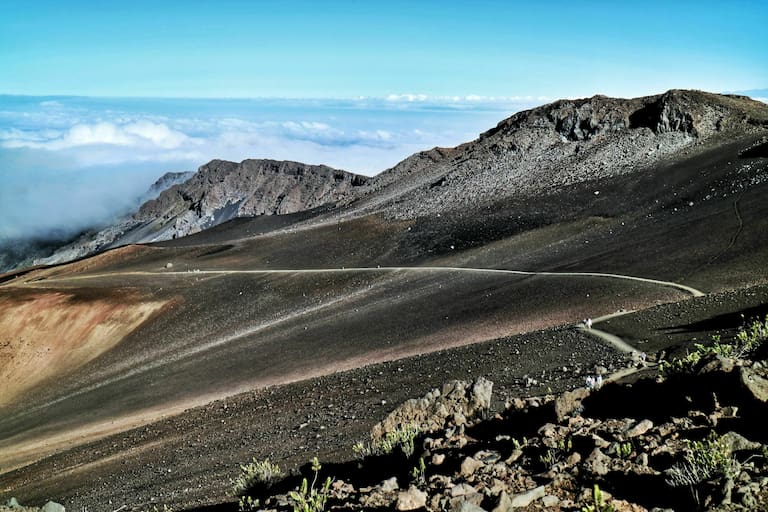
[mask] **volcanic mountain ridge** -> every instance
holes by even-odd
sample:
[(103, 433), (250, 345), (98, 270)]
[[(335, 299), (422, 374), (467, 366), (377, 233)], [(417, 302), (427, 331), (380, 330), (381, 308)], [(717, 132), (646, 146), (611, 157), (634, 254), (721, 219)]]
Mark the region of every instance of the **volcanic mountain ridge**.
[[(101, 510), (104, 503), (143, 510), (160, 501), (180, 508), (222, 502), (239, 465), (256, 455), (295, 469), (314, 453), (324, 460), (349, 461), (352, 443), (388, 414), (395, 402), (423, 394), (449, 379), (483, 375), (493, 380), (501, 402), (527, 394), (570, 389), (601, 368), (619, 371), (628, 351), (646, 352), (651, 360), (686, 352), (694, 343), (726, 329), (732, 333), (745, 316), (765, 315), (768, 302), (768, 208), (767, 105), (744, 98), (673, 90), (660, 96), (623, 101), (601, 97), (557, 103), (517, 114), (469, 144), (421, 153), (374, 178), (340, 184), (347, 192), (316, 199), (330, 202), (308, 211), (237, 218), (184, 237), (113, 249), (75, 262), (0, 276), (0, 356), (11, 374), (39, 376), (0, 390), (0, 499), (12, 494), (33, 505), (55, 497), (71, 508)], [(201, 179), (186, 198), (170, 189), (148, 218), (168, 212), (167, 227), (180, 218), (173, 206), (208, 219), (234, 204), (211, 192), (221, 181)], [(238, 164), (215, 163), (208, 171), (236, 183)], [(583, 317), (595, 320), (592, 330), (574, 327)], [(279, 194), (267, 198), (274, 210)]]

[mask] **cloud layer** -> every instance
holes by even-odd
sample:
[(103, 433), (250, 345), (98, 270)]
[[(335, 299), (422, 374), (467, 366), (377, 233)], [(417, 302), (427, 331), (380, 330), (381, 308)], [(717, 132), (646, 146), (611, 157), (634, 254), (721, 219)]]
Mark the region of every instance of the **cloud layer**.
[(0, 239), (74, 232), (104, 223), (136, 206), (135, 201), (163, 172), (192, 170), (214, 158), (238, 161), (247, 158), (272, 158), (324, 164), (368, 175), (378, 173), (417, 151), (436, 146), (449, 146), (470, 140), (516, 110), (541, 102), (534, 98), (434, 97), (417, 94), (404, 94), (381, 98), (359, 98), (351, 100), (116, 100), (89, 98), (41, 98), (0, 96), (0, 156), (3, 185), (0, 189)]

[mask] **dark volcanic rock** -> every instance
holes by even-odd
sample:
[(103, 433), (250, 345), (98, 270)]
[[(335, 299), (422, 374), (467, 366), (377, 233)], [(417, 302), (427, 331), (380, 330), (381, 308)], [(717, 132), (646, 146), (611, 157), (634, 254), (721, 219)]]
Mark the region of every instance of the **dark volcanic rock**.
[(145, 203), (132, 219), (145, 224), (161, 219), (165, 224), (162, 239), (184, 236), (221, 223), (236, 217), (263, 215), (287, 214), (310, 209), (335, 201), (355, 187), (366, 182), (365, 177), (330, 168), (326, 166), (312, 166), (290, 161), (248, 160), (238, 163), (219, 160), (214, 160), (200, 168), (194, 176), (186, 182), (168, 189), (155, 200)]
[(720, 95), (697, 91), (673, 90), (660, 95), (630, 99), (620, 99), (601, 96), (575, 100), (562, 100), (515, 114), (479, 136), (476, 140), (451, 149), (438, 148), (415, 155), (373, 178), (367, 186), (361, 187), (355, 205), (364, 212), (381, 211), (393, 218), (415, 218), (429, 215), (459, 212), (469, 209), (490, 208), (506, 199), (545, 194), (569, 185), (647, 170), (681, 154), (699, 151), (741, 135), (762, 131), (768, 124), (768, 105), (744, 97)]
[(308, 165), (296, 162), (267, 160), (246, 160), (240, 163), (218, 160), (213, 160), (194, 173), (168, 173), (158, 180), (145, 195), (148, 199), (136, 213), (98, 232), (86, 234), (73, 243), (61, 248), (51, 256), (38, 262), (47, 264), (64, 262), (121, 245), (169, 240), (195, 233), (238, 217), (287, 214), (307, 210), (336, 201), (356, 187), (365, 183), (368, 178), (327, 167)]

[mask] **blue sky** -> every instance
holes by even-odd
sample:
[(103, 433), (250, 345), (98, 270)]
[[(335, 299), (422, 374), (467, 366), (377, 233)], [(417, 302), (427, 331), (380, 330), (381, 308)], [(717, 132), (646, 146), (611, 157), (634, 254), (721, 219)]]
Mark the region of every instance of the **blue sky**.
[(624, 97), (658, 93), (671, 88), (697, 88), (716, 92), (752, 90), (754, 96), (767, 97), (768, 80), (768, 2), (763, 0), (701, 1), (463, 1), (282, 1), (116, 0), (60, 1), (2, 0), (0, 14), (0, 241), (20, 236), (71, 233), (103, 224), (134, 207), (136, 199), (165, 171), (193, 170), (211, 159), (275, 158), (325, 164), (365, 174), (378, 173), (418, 150), (466, 142), (515, 112), (559, 98), (605, 94)]
[(485, 0), (465, 1), (279, 1), (117, 0), (57, 1), (4, 0), (0, 25), (0, 93), (41, 95), (62, 94), (113, 96), (214, 97), (347, 97), (398, 94), (514, 96), (584, 96), (600, 93), (618, 96), (650, 94), (675, 87), (718, 91), (760, 88), (768, 85), (768, 36), (768, 3), (763, 0), (697, 1), (545, 1), (525, 2)]

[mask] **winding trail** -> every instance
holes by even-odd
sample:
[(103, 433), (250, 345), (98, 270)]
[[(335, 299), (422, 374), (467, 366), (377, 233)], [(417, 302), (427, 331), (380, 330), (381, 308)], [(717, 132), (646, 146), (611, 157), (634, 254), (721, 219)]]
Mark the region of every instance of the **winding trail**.
[(577, 326), (579, 329), (604, 341), (618, 350), (618, 351), (626, 353), (640, 352), (640, 350), (630, 345), (618, 336), (594, 327), (594, 325), (605, 321), (635, 312), (634, 310), (622, 310), (617, 312), (605, 315), (592, 319), (592, 327), (589, 328), (581, 324)]
[[(182, 271), (130, 271), (45, 278), (45, 282), (67, 281), (131, 275), (161, 277), (207, 275), (262, 274), (338, 273), (383, 272), (407, 271), (412, 272), (457, 272), (503, 274), (512, 275), (566, 277), (592, 277), (623, 280), (653, 284), (676, 289), (696, 297), (705, 296), (703, 292), (695, 288), (679, 283), (621, 274), (594, 272), (566, 272), (532, 271), (462, 267), (434, 266), (402, 267), (353, 267), (310, 269), (268, 269), (246, 270), (202, 270), (198, 269)], [(583, 325), (577, 325), (576, 327), (608, 344), (621, 352), (628, 353), (641, 352), (618, 336), (594, 327), (594, 324), (634, 312), (635, 311), (621, 311), (592, 319), (593, 327), (589, 328)]]
[(325, 269), (270, 269), (248, 270), (200, 270), (174, 271), (131, 271), (81, 275), (77, 276), (45, 278), (46, 282), (64, 281), (133, 275), (138, 276), (169, 276), (210, 274), (221, 275), (244, 274), (286, 274), (309, 273), (346, 273), (369, 272), (386, 272), (399, 271), (491, 273), (517, 275), (562, 277), (592, 277), (616, 279), (655, 284), (680, 290), (695, 297), (704, 296), (703, 292), (692, 287), (674, 282), (620, 274), (589, 272), (547, 272), (461, 267), (431, 266), (407, 266), (403, 267), (348, 267)]

